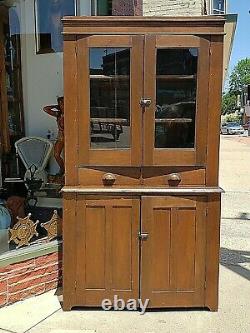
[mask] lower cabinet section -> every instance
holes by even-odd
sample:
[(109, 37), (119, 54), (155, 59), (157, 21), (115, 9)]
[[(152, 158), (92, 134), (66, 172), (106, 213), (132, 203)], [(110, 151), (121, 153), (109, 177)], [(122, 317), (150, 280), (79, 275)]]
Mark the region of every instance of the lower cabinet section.
[(148, 197), (150, 198), (142, 197), (142, 233), (148, 233), (148, 239), (141, 242), (141, 295), (142, 299), (150, 298), (150, 307), (167, 307), (176, 306), (180, 307), (191, 306), (204, 306), (205, 268), (205, 223), (206, 203), (204, 198)]
[[(206, 233), (208, 202), (208, 198), (200, 196), (181, 197), (177, 196), (124, 198), (90, 198), (78, 195), (65, 202), (64, 253), (64, 309), (67, 310), (74, 306), (95, 306), (100, 307), (104, 299), (114, 300), (115, 295), (126, 301), (130, 299), (140, 299), (144, 302), (149, 298), (149, 307), (206, 307), (206, 292), (205, 288), (206, 272), (206, 248), (208, 239)], [(212, 309), (216, 310), (216, 293), (217, 287), (215, 278), (212, 287), (215, 293)], [(218, 263), (215, 262), (215, 272)], [(71, 217), (74, 211), (76, 216)], [(72, 201), (75, 205), (72, 209)]]
[(114, 295), (117, 295), (125, 301), (131, 298), (138, 298), (139, 290), (139, 254), (138, 237), (140, 218), (140, 201), (137, 199), (113, 199), (111, 200), (94, 200), (78, 201), (77, 208), (77, 222), (79, 226), (78, 230), (76, 280), (76, 299), (79, 304), (90, 306), (101, 306), (102, 299), (114, 299)]

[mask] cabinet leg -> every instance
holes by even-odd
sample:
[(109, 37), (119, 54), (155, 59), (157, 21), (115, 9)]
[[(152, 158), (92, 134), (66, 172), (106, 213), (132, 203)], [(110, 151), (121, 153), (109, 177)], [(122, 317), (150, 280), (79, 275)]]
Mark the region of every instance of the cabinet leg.
[(70, 303), (63, 301), (62, 307), (63, 311), (71, 311), (72, 307), (72, 305)]
[(212, 305), (207, 305), (208, 309), (212, 312), (218, 312), (218, 304), (212, 304), (214, 305), (210, 304)]

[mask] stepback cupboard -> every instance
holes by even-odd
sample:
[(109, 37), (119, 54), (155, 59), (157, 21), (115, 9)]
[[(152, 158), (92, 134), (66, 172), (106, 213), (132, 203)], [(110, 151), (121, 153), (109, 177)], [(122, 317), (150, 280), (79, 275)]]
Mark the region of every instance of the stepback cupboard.
[(64, 190), (64, 284), (63, 289), (64, 309), (68, 310), (75, 306), (100, 306), (103, 299), (114, 299), (114, 294), (125, 300), (132, 299), (150, 299), (149, 306), (153, 308), (170, 307), (206, 307), (215, 312), (218, 306), (218, 269), (221, 190), (218, 186), (218, 166), (224, 23), (224, 17), (68, 17), (63, 20), (64, 28), (65, 139), (66, 183)]

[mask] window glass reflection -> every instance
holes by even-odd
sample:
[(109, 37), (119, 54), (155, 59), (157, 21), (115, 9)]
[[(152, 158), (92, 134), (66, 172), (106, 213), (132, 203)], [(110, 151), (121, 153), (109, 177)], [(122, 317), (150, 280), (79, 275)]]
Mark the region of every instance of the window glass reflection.
[(225, 0), (213, 0), (213, 14), (225, 14)]
[(118, 149), (130, 147), (130, 50), (125, 48), (90, 48), (90, 122), (91, 148), (96, 149)]
[(155, 133), (155, 148), (194, 148), (195, 142), (195, 126), (196, 104), (197, 67), (198, 49), (159, 49), (157, 52), (157, 64), (156, 95)]
[(75, 15), (75, 0), (36, 0), (36, 23), (37, 45), (37, 51), (41, 53), (52, 52), (63, 52), (63, 41), (62, 30), (63, 28), (61, 20), (62, 16), (71, 16)]

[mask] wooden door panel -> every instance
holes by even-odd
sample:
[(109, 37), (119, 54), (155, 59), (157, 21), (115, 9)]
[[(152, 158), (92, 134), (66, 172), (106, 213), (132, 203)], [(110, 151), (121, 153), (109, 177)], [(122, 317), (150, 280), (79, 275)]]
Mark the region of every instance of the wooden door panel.
[(86, 283), (86, 289), (105, 289), (105, 241), (106, 227), (105, 210), (105, 206), (94, 207), (90, 207), (86, 206), (85, 229), (85, 261), (86, 269), (85, 273)]
[(93, 306), (100, 306), (103, 299), (108, 298), (112, 300), (116, 294), (125, 300), (132, 298), (138, 298), (139, 292), (138, 286), (139, 276), (139, 246), (138, 242), (140, 203), (139, 199), (111, 199), (89, 200), (79, 195), (77, 206), (77, 259), (76, 286), (76, 301), (78, 305)]
[(205, 266), (205, 199), (203, 198), (155, 197), (142, 198), (142, 232), (148, 233), (148, 239), (141, 242), (141, 295), (142, 299), (150, 298), (150, 307), (173, 306), (204, 306)]
[(132, 290), (132, 274), (131, 259), (133, 255), (132, 250), (133, 239), (130, 237), (133, 235), (131, 231), (131, 222), (133, 219), (131, 207), (121, 207), (117, 206), (113, 207), (113, 211), (111, 225), (112, 234), (111, 243), (112, 263), (111, 261), (112, 269), (112, 290)]
[[(152, 101), (150, 105), (143, 114), (143, 166), (197, 166), (204, 167), (206, 162), (206, 152), (208, 112), (207, 104), (209, 88), (207, 79), (209, 71), (209, 54), (210, 42), (205, 38), (201, 38), (194, 36), (175, 36), (145, 35), (144, 66), (144, 96)], [(197, 49), (198, 57), (197, 64), (197, 68), (193, 75), (185, 75), (184, 71), (181, 75), (173, 62), (170, 72), (169, 73), (159, 74), (157, 68), (159, 67), (157, 63), (158, 58), (157, 52), (163, 50), (174, 50), (179, 51), (185, 49)], [(193, 102), (195, 106), (194, 110), (190, 110), (189, 97), (180, 97), (172, 91), (179, 90), (184, 94), (185, 89), (189, 90), (191, 86), (196, 95)], [(170, 96), (165, 101), (161, 100), (163, 95)], [(167, 66), (168, 59), (166, 57), (165, 66)], [(162, 82), (166, 84), (165, 88)], [(189, 86), (192, 81), (193, 85)], [(178, 105), (180, 106), (179, 112)]]
[(170, 275), (170, 289), (178, 291), (184, 290), (189, 291), (193, 291), (195, 287), (195, 226), (196, 222), (195, 209), (180, 209), (176, 208), (172, 210), (171, 238), (170, 259), (171, 274)]
[[(171, 235), (170, 237), (171, 229), (171, 211), (168, 207), (167, 209), (155, 209), (153, 212), (153, 219), (155, 223), (153, 228), (151, 230), (150, 236), (150, 240), (152, 244), (152, 253), (156, 253), (157, 255), (153, 257), (152, 267), (154, 268), (150, 273), (150, 279), (153, 290), (168, 290), (170, 286), (170, 259), (169, 252), (171, 244)], [(157, 274), (154, 273), (157, 272)]]
[[(82, 166), (140, 166), (142, 159), (142, 137), (141, 133), (142, 115), (141, 109), (139, 103), (143, 93), (143, 36), (107, 36), (93, 36), (83, 37), (77, 40), (77, 62), (78, 84), (78, 98), (77, 102), (79, 126), (78, 137), (78, 164)], [(130, 96), (129, 107), (129, 119), (123, 119), (125, 113), (121, 111), (123, 107), (118, 95), (117, 100), (113, 101), (119, 111), (116, 117), (109, 115), (113, 114), (111, 108), (106, 100), (99, 100), (100, 106), (96, 100), (97, 108), (105, 110), (104, 114), (101, 118), (100, 115), (91, 117), (91, 80), (99, 78), (99, 80), (110, 80), (109, 85), (110, 87), (112, 78), (107, 69), (110, 65), (105, 67), (108, 75), (90, 75), (90, 69), (91, 61), (90, 52), (91, 48), (107, 48), (111, 49), (122, 48), (129, 49), (130, 68), (129, 75), (129, 92)], [(91, 134), (99, 125), (99, 130), (95, 139), (100, 144), (92, 146)], [(126, 79), (126, 75), (117, 74), (116, 89)], [(126, 139), (122, 138), (123, 133), (130, 133)], [(107, 86), (103, 83), (102, 88), (103, 92)], [(115, 134), (120, 133), (117, 138)], [(107, 137), (100, 137), (109, 135)]]

